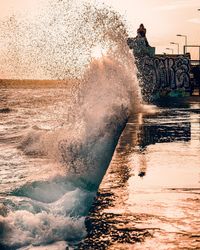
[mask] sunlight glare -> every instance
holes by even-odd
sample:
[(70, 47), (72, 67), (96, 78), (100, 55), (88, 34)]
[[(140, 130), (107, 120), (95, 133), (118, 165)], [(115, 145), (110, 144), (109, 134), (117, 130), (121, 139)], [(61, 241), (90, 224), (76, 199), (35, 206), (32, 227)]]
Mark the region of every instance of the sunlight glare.
[(91, 54), (93, 58), (98, 59), (103, 57), (107, 52), (107, 50), (100, 45), (98, 45), (92, 49), (92, 53)]

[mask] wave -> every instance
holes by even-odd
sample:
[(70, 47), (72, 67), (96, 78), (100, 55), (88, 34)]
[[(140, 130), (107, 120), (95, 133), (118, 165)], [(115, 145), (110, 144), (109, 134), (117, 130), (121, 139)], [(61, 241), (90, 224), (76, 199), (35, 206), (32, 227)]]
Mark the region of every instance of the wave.
[[(46, 181), (40, 181), (26, 184), (12, 192), (10, 197), (5, 200), (4, 204), (7, 210), (4, 216), (0, 216), (0, 241), (5, 245), (12, 247), (19, 247), (31, 244), (35, 245), (48, 244), (56, 241), (65, 240), (68, 242), (73, 241), (77, 241), (86, 235), (83, 217), (87, 215), (99, 185), (111, 160), (113, 153), (120, 135), (126, 123), (126, 119), (121, 113), (121, 117), (116, 115), (115, 119), (111, 119), (110, 123), (106, 123), (106, 127), (94, 137), (89, 137), (85, 143), (79, 142), (69, 143), (67, 140), (57, 141), (58, 147), (57, 149), (60, 153), (58, 158), (62, 165), (68, 168), (67, 176), (59, 176), (53, 179)], [(30, 148), (30, 140), (28, 144)]]
[[(141, 97), (136, 74), (135, 64), (126, 44), (127, 35), (124, 27), (118, 18), (113, 19), (113, 12), (110, 16), (108, 11), (100, 11), (95, 15), (99, 18), (98, 31), (102, 30), (111, 46), (110, 48), (105, 40), (104, 42), (108, 47), (106, 54), (96, 59), (92, 58), (84, 72), (77, 80), (71, 88), (71, 103), (68, 104), (66, 122), (61, 128), (53, 131), (47, 131), (34, 127), (25, 135), (18, 145), (18, 149), (29, 157), (45, 158), (52, 162), (56, 172), (58, 167), (62, 169), (62, 174), (58, 173), (53, 177), (48, 179), (29, 182), (11, 192), (4, 200), (2, 212), (0, 216), (0, 241), (3, 246), (17, 248), (29, 245), (42, 245), (64, 240), (74, 244), (86, 235), (84, 220), (90, 208), (99, 186), (112, 158), (117, 143), (130, 115), (139, 111), (141, 107)], [(95, 11), (89, 8), (90, 19)], [(114, 29), (108, 30), (111, 26)]]
[[(73, 112), (76, 113), (76, 117), (70, 118), (73, 122), (67, 124), (66, 127), (56, 131), (46, 131), (35, 128), (28, 133), (19, 144), (18, 148), (24, 152), (27, 156), (46, 157), (62, 167), (65, 175), (46, 180), (28, 183), (10, 193), (4, 202), (6, 209), (4, 216), (0, 216), (0, 241), (5, 245), (12, 247), (20, 247), (31, 244), (35, 245), (46, 244), (56, 241), (65, 240), (69, 242), (74, 240), (77, 241), (84, 237), (86, 233), (84, 223), (84, 218), (88, 213), (94, 197), (104, 175), (110, 162), (119, 138), (125, 126), (131, 111), (131, 101), (126, 97), (121, 97), (121, 91), (127, 91), (127, 85), (120, 87), (120, 91), (114, 88), (112, 93), (109, 93), (114, 86), (110, 86), (115, 79), (113, 85), (118, 84), (119, 75), (113, 74), (117, 72), (115, 63), (105, 60), (102, 68), (102, 61), (91, 66), (88, 72), (80, 90), (83, 98), (79, 96), (81, 103), (75, 103)], [(107, 70), (112, 72), (109, 79), (107, 74)], [(126, 80), (130, 85), (130, 80)]]

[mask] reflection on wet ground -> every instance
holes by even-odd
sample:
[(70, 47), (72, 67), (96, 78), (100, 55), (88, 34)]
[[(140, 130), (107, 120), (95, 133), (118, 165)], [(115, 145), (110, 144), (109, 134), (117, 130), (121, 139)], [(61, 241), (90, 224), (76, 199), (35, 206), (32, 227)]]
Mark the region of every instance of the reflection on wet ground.
[(108, 171), (101, 185), (97, 196), (86, 222), (88, 232), (88, 236), (78, 247), (78, 249), (107, 249), (111, 250), (126, 249), (177, 249), (200, 249), (200, 213), (199, 209), (200, 201), (200, 172), (199, 168), (200, 156), (200, 101), (189, 101), (186, 105), (170, 105), (170, 108), (161, 107), (159, 113), (148, 115), (140, 115), (130, 120), (122, 136)]

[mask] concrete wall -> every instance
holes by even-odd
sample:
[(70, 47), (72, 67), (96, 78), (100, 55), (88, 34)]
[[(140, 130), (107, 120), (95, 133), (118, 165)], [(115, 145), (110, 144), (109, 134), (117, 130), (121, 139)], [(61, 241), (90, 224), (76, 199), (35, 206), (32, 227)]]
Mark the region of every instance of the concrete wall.
[(139, 71), (139, 76), (141, 80), (142, 91), (145, 98), (150, 100), (157, 98), (161, 96), (185, 96), (190, 95), (191, 90), (190, 71), (190, 61), (188, 57), (183, 55), (154, 55), (150, 52), (154, 49), (149, 46), (147, 47), (144, 40), (140, 38), (129, 38), (127, 42), (134, 55), (136, 59), (136, 63)]
[(153, 56), (155, 57), (143, 56), (145, 57), (138, 58), (136, 63), (138, 67), (140, 75), (142, 81), (141, 82), (144, 94), (146, 95), (148, 94), (152, 96), (169, 95), (174, 96), (179, 95), (183, 96), (184, 95), (189, 95), (191, 90), (190, 75), (190, 62), (188, 58), (183, 56), (172, 57), (166, 56)]

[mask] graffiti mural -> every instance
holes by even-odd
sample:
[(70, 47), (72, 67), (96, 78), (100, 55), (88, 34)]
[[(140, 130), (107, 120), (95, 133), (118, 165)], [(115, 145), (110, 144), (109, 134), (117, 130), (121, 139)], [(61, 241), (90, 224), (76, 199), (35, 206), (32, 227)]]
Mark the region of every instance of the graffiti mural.
[(164, 55), (155, 55), (155, 48), (150, 46), (146, 46), (144, 39), (139, 38), (129, 38), (127, 41), (128, 47), (132, 50), (136, 60), (136, 64), (138, 69), (138, 73), (142, 89), (142, 92), (145, 99), (150, 100), (157, 97), (164, 96), (187, 96), (191, 94), (192, 90), (190, 76), (190, 61), (188, 57), (183, 55), (170, 56)]
[(186, 93), (190, 93), (190, 74), (189, 76), (190, 68), (190, 62), (188, 58), (183, 56), (172, 57), (162, 56), (155, 56), (153, 57), (145, 56), (137, 59), (137, 64), (140, 74), (144, 95), (153, 95), (160, 94), (167, 95), (173, 92), (177, 91)]

